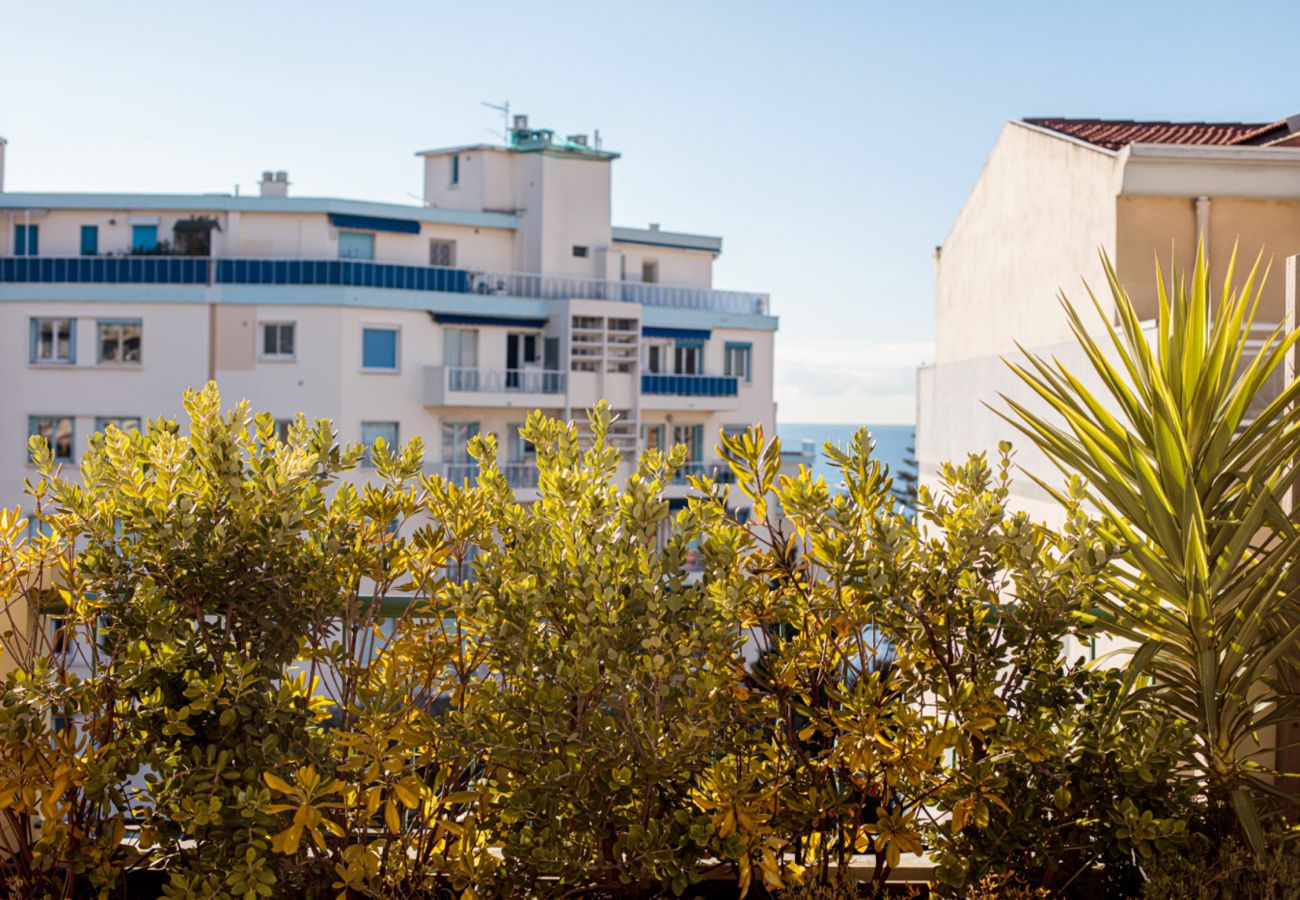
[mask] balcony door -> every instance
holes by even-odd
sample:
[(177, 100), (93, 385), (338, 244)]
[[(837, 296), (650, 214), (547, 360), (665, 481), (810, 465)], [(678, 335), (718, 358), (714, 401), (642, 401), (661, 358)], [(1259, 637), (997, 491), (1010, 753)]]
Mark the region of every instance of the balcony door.
[(703, 346), (697, 343), (678, 342), (675, 348), (675, 370), (677, 375), (700, 375), (703, 370), (702, 366)]
[(506, 357), (506, 390), (532, 390), (531, 384), (540, 382), (540, 376), (536, 374), (542, 370), (542, 353), (543, 341), (541, 333), (531, 332), (509, 332), (507, 336)]
[(448, 328), (444, 330), (444, 364), (447, 370), (449, 389), (456, 391), (475, 391), (479, 389), (479, 373), (477, 367), (478, 329)]

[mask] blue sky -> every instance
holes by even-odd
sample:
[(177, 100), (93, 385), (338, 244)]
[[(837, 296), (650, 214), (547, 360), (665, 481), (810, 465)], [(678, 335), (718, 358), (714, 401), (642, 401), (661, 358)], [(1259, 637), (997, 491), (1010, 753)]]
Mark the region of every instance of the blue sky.
[(536, 124), (563, 132), (601, 130), (606, 147), (617, 150), (613, 203), (616, 222), (724, 235), (716, 286), (770, 291), (782, 325), (776, 366), (783, 421), (894, 422), (912, 418), (912, 366), (928, 357), (933, 334), (932, 249), (941, 242), (1004, 122), (1027, 114), (1267, 121), (1300, 112), (1293, 6), (1282, 3), (1036, 3), (696, 2), (619, 3), (387, 2), (39, 3), (0, 2), (0, 134), (10, 139), (6, 180), (9, 190), (67, 190), (250, 191), (262, 169), (289, 169), (295, 193), (409, 202), (421, 185), (415, 149), (489, 139), (501, 120), (479, 102), (508, 100)]

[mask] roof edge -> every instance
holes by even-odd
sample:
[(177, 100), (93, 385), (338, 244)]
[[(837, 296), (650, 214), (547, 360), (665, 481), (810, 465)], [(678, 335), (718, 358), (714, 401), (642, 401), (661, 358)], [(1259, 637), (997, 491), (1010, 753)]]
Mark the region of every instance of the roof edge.
[(617, 226), (612, 226), (611, 231), (611, 240), (618, 243), (631, 243), (716, 253), (722, 253), (722, 237), (679, 232), (663, 231), (654, 229)]
[(1045, 135), (1086, 149), (1094, 151), (1113, 157), (1117, 156), (1119, 151), (1110, 149), (1093, 143), (1072, 135), (1043, 126), (1034, 124), (1023, 119), (1011, 119), (1010, 123), (1030, 131)]
[(47, 192), (0, 192), (0, 209), (49, 209), (148, 210), (171, 211), (323, 214), (348, 213), (414, 220), (432, 223), (517, 230), (518, 218), (511, 213), (467, 211), (342, 198), (298, 196), (279, 197), (235, 196), (228, 194), (166, 194)]

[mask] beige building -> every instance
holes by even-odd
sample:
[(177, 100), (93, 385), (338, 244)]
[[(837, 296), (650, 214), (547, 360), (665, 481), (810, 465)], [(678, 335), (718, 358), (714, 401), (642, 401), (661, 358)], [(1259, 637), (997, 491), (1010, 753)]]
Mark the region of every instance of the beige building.
[[(1269, 123), (1177, 123), (1038, 118), (1008, 122), (943, 245), (936, 249), (936, 361), (919, 372), (916, 451), (922, 480), (932, 481), (941, 461), (964, 459), (969, 452), (995, 451), (1001, 438), (1015, 442), (1018, 463), (1029, 472), (1053, 478), (1051, 464), (984, 404), (1004, 409), (999, 393), (1025, 400), (1025, 393), (1003, 361), (1020, 345), (1034, 352), (1076, 359), (1075, 372), (1087, 368), (1072, 343), (1058, 296), (1063, 292), (1077, 304), (1088, 302), (1084, 282), (1091, 285), (1109, 316), (1109, 299), (1099, 253), (1108, 253), (1144, 320), (1156, 317), (1155, 264), (1190, 266), (1199, 234), (1207, 243), (1212, 269), (1222, 274), (1235, 244), (1251, 259), (1260, 250), (1275, 261), (1258, 321), (1276, 324), (1286, 316), (1284, 258), (1300, 251), (1300, 116)], [(1016, 486), (1018, 504), (1048, 518), (1056, 506), (1023, 475)]]

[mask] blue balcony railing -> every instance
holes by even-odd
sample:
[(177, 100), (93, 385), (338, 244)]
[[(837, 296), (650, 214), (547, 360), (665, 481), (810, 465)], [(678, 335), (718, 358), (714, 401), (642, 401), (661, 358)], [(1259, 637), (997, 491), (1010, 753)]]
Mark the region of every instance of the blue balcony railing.
[(217, 259), (216, 264), (216, 283), (247, 285), (334, 285), (458, 293), (470, 293), (470, 273), (465, 269), (391, 264), (352, 260)]
[(662, 307), (766, 315), (769, 300), (766, 294), (716, 290), (711, 288), (520, 273), (497, 273), (446, 267), (408, 265), (348, 259), (277, 259), (150, 256), (94, 257), (0, 257), (0, 283), (184, 284), (279, 285), (332, 285), (545, 299), (599, 299)]
[(649, 394), (700, 397), (729, 397), (736, 396), (738, 391), (738, 378), (733, 376), (689, 375), (666, 374), (643, 374), (641, 380), (641, 390), (643, 394)]
[(0, 283), (79, 283), (102, 284), (172, 284), (197, 285), (210, 283), (210, 259), (203, 257), (175, 257), (161, 256), (89, 257), (0, 257)]

